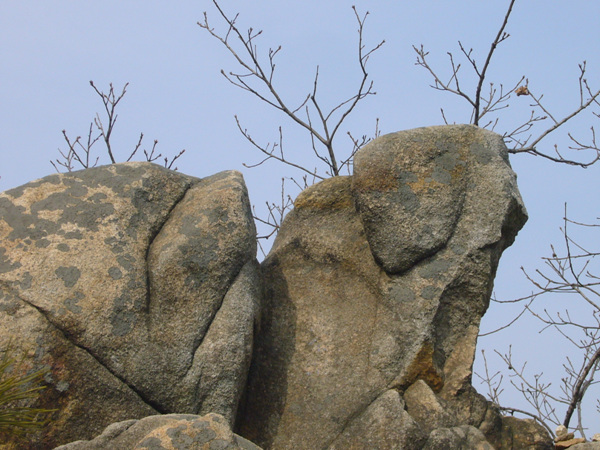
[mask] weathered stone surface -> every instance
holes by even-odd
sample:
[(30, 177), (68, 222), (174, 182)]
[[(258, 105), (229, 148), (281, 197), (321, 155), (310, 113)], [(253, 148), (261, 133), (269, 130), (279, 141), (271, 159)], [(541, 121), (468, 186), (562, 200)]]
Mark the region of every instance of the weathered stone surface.
[(586, 443), (582, 443), (576, 444), (570, 447), (569, 448), (573, 450), (600, 450), (600, 442), (584, 442)]
[(227, 449), (260, 450), (259, 447), (232, 432), (227, 420), (222, 416), (211, 413), (203, 416), (180, 414), (159, 415), (146, 417), (140, 420), (129, 420), (113, 424), (108, 427), (95, 439), (87, 441), (77, 441), (56, 448), (56, 450), (104, 450), (108, 449), (131, 450), (155, 449), (176, 450), (202, 450)]
[(381, 371), (369, 363), (371, 357), (376, 362), (383, 359), (376, 352), (390, 352), (385, 348), (370, 348), (370, 342), (364, 338), (375, 332), (374, 326), (378, 308), (388, 324), (393, 327), (394, 317), (385, 315), (386, 305), (378, 306), (380, 272), (371, 255), (359, 218), (354, 211), (349, 177), (336, 177), (307, 189), (297, 198), (295, 210), (289, 213), (268, 257), (262, 265), (265, 289), (265, 299), (259, 336), (253, 362), (254, 375), (249, 384), (248, 407), (243, 414), (240, 434), (265, 448), (323, 448), (341, 433), (359, 405), (362, 411), (377, 398), (387, 383)]
[(461, 130), (455, 133), (445, 133), (442, 139), (425, 128), (383, 136), (366, 147), (355, 156), (353, 186), (357, 208), (361, 216), (371, 248), (378, 262), (389, 272), (404, 271), (423, 259), (434, 254), (446, 244), (460, 215), (466, 192), (465, 185), (467, 179), (465, 173), (467, 154), (475, 143)]
[[(35, 406), (60, 409), (29, 448), (45, 448), (79, 439), (66, 448), (257, 448), (250, 440), (268, 449), (552, 448), (553, 442), (541, 425), (505, 416), (471, 387), (471, 375), (480, 318), (487, 309), (499, 258), (527, 218), (501, 137), (469, 125), (411, 130), (382, 137), (363, 149), (356, 157), (354, 176), (329, 179), (302, 192), (283, 224), (273, 248), (260, 268), (255, 259), (255, 233), (246, 189), (239, 172), (224, 172), (201, 180), (144, 163), (123, 164), (41, 179), (0, 195), (0, 350), (10, 343), (30, 356), (19, 370), (47, 368), (47, 388)], [(250, 441), (231, 433), (234, 418), (238, 432)]]
[(558, 442), (567, 441), (574, 439), (575, 436), (573, 432), (568, 432), (570, 433), (565, 433), (565, 434), (561, 436), (557, 436), (554, 440), (554, 442)]
[(422, 380), (417, 380), (404, 392), (404, 400), (406, 404), (406, 410), (411, 417), (420, 424), (421, 429), (428, 434), (434, 429), (447, 427), (455, 423), (455, 418), (451, 414), (447, 406), (442, 404), (440, 400), (426, 383)]
[(110, 423), (160, 413), (220, 413), (233, 422), (250, 361), (254, 330), (258, 320), (261, 290), (259, 268), (255, 260), (255, 230), (245, 185), (239, 172), (223, 172), (201, 180), (146, 163), (127, 163), (46, 177), (0, 194), (0, 349), (10, 342), (33, 357), (34, 368), (48, 367), (47, 388), (41, 395), (39, 405), (59, 409), (39, 440), (45, 447), (93, 436)]
[(370, 405), (369, 405), (363, 414), (352, 421), (345, 428), (342, 434), (333, 441), (329, 448), (330, 450), (365, 449), (396, 449), (400, 450), (421, 448), (427, 438), (427, 434), (405, 409), (404, 401), (396, 390), (387, 390)]
[[(499, 257), (525, 222), (527, 216), (500, 136), (471, 126), (451, 126), (413, 130), (379, 138), (355, 155), (355, 175), (326, 180), (305, 190), (295, 201), (295, 209), (287, 215), (269, 255), (262, 265), (266, 292), (260, 332), (250, 374), (247, 401), (239, 419), (240, 433), (265, 448), (326, 448), (343, 437), (344, 442), (361, 442), (350, 430), (372, 420), (371, 406), (389, 389), (402, 393), (420, 379), (455, 421), (445, 427), (471, 425), (493, 430), (498, 418), (471, 386), (471, 373), (479, 322), (487, 308)], [(400, 412), (398, 417), (384, 419), (390, 423), (409, 423)], [(387, 439), (381, 434), (368, 439)]]
[(502, 419), (502, 424), (500, 448), (505, 449), (512, 449), (545, 450), (554, 449), (554, 442), (542, 425), (532, 419), (520, 419), (510, 416), (504, 416)]
[(422, 450), (443, 450), (447, 449), (466, 450), (494, 450), (494, 448), (485, 438), (482, 432), (473, 426), (464, 425), (464, 426), (449, 428), (440, 428), (431, 432), (428, 439)]
[(562, 438), (564, 438), (568, 435), (568, 431), (567, 427), (561, 424), (555, 429), (555, 432), (556, 438), (554, 439), (555, 441), (566, 440)]

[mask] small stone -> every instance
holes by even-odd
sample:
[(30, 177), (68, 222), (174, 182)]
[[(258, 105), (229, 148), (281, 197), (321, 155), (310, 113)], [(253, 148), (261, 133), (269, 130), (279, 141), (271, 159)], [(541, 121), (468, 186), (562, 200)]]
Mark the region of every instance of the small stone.
[(586, 442), (587, 441), (583, 438), (574, 438), (576, 439), (572, 439), (564, 441), (557, 442), (555, 445), (555, 449), (559, 450), (560, 449), (566, 449), (574, 445)]
[(557, 436), (554, 440), (554, 442), (560, 442), (570, 440), (574, 438), (574, 433), (572, 432), (559, 436)]
[(560, 425), (556, 428), (555, 433), (557, 437), (561, 437), (567, 434), (567, 427), (564, 425)]
[(592, 436), (592, 441), (595, 442), (600, 442), (600, 433), (597, 433)]

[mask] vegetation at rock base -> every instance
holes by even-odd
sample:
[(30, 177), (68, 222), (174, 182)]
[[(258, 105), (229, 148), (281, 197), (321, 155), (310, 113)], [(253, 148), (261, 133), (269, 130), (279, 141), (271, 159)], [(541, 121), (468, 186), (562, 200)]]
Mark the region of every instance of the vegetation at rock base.
[(9, 437), (22, 436), (43, 427), (48, 422), (48, 415), (55, 410), (35, 408), (31, 406), (31, 402), (37, 398), (40, 391), (47, 387), (41, 384), (47, 369), (42, 369), (25, 375), (21, 375), (22, 368), (18, 359), (13, 356), (10, 347), (4, 353), (0, 363), (0, 443)]

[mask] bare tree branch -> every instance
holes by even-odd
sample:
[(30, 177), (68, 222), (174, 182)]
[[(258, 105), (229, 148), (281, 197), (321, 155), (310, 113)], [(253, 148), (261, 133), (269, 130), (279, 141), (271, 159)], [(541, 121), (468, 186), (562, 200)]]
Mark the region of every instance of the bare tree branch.
[[(552, 328), (579, 350), (580, 363), (576, 363), (572, 357), (567, 357), (563, 367), (565, 375), (561, 381), (560, 394), (553, 393), (552, 383), (542, 383), (542, 374), (533, 374), (533, 379), (525, 373), (525, 363), (520, 370), (515, 369), (510, 349), (506, 355), (496, 352), (507, 365), (510, 371), (511, 383), (523, 396), (536, 411), (535, 415), (541, 420), (569, 426), (575, 412), (580, 412), (585, 395), (589, 387), (599, 383), (595, 378), (600, 366), (600, 278), (591, 271), (593, 261), (600, 253), (588, 250), (587, 246), (579, 244), (571, 235), (571, 226), (581, 226), (594, 229), (600, 225), (579, 222), (569, 219), (566, 204), (561, 232), (563, 236), (563, 254), (551, 245), (552, 256), (542, 258), (545, 264), (546, 270), (536, 270), (533, 276), (522, 269), (528, 280), (536, 287), (537, 291), (530, 295), (510, 302), (519, 302), (528, 301), (523, 310), (517, 318), (527, 311), (542, 323), (543, 327), (540, 332)], [(564, 311), (552, 312), (545, 309), (540, 313), (533, 309), (534, 301), (540, 302), (543, 294), (571, 294), (588, 306), (585, 313), (570, 302)], [(490, 395), (494, 393), (494, 384), (502, 375), (490, 376), (485, 359), (485, 376), (479, 376), (488, 384)], [(578, 413), (576, 429), (585, 437), (584, 430), (580, 413)], [(564, 405), (565, 415), (562, 421), (558, 420), (556, 408)]]
[[(355, 139), (348, 132), (353, 144), (348, 156), (341, 156), (334, 144), (334, 140), (345, 121), (355, 109), (359, 102), (375, 93), (367, 71), (367, 64), (373, 53), (380, 49), (384, 40), (368, 50), (364, 43), (364, 28), (368, 12), (362, 16), (352, 7), (358, 26), (358, 47), (357, 56), (361, 77), (355, 93), (329, 110), (324, 109), (318, 97), (320, 67), (316, 68), (311, 90), (303, 98), (299, 106), (293, 107), (284, 98), (275, 83), (276, 57), (283, 47), (269, 48), (265, 62), (261, 59), (256, 40), (263, 33), (250, 28), (244, 34), (237, 25), (238, 15), (231, 17), (226, 14), (217, 1), (213, 0), (214, 5), (227, 27), (226, 33), (219, 33), (209, 24), (208, 13), (204, 12), (204, 21), (196, 23), (223, 45), (234, 58), (242, 71), (238, 72), (220, 70), (222, 75), (233, 85), (253, 95), (263, 102), (281, 112), (302, 128), (308, 131), (312, 150), (318, 162), (325, 165), (325, 169), (319, 172), (317, 167), (312, 168), (297, 162), (296, 158), (290, 158), (284, 152), (282, 126), (278, 127), (279, 137), (277, 141), (265, 145), (259, 144), (246, 128), (243, 128), (237, 115), (235, 117), (237, 127), (246, 140), (263, 155), (263, 159), (254, 164), (243, 164), (249, 168), (259, 166), (270, 160), (274, 160), (294, 168), (304, 173), (304, 187), (307, 187), (307, 179), (321, 180), (328, 176), (338, 176), (343, 168), (350, 170), (351, 162), (356, 151), (372, 139), (365, 136), (361, 139)], [(285, 184), (282, 178), (281, 199), (278, 204), (267, 202), (267, 218), (260, 218), (255, 214), (255, 219), (262, 224), (273, 228), (270, 232), (257, 238), (266, 240), (277, 231), (285, 213), (292, 207), (292, 200), (285, 192)], [(376, 135), (379, 133), (377, 120)], [(291, 178), (296, 185), (301, 185)]]
[(97, 113), (94, 122), (105, 142), (110, 159), (112, 164), (116, 163), (111, 147), (110, 138), (118, 116), (115, 112), (116, 107), (125, 94), (129, 83), (126, 83), (123, 87), (121, 94), (117, 97), (115, 93), (112, 83), (109, 84), (109, 93), (107, 94), (98, 90), (92, 80), (89, 83), (102, 100), (108, 120), (108, 124), (105, 130), (99, 115)]
[[(250, 168), (257, 167), (270, 159), (274, 159), (278, 161), (296, 168), (318, 179), (323, 179), (325, 178), (317, 174), (316, 170), (311, 170), (290, 161), (286, 159), (283, 149), (283, 136), (281, 127), (279, 127), (279, 144), (274, 143), (272, 144), (269, 143), (264, 147), (258, 144), (250, 135), (247, 129), (243, 128), (242, 127), (237, 116), (235, 116), (236, 123), (242, 135), (258, 150), (266, 155), (266, 157), (258, 163), (253, 165), (243, 164), (245, 167)], [(279, 154), (274, 152), (279, 148)]]
[(543, 426), (547, 430), (551, 437), (552, 435), (553, 437), (554, 433), (553, 430), (543, 421), (540, 420), (538, 416), (534, 414), (524, 410), (518, 408), (508, 407), (497, 405), (500, 410), (512, 413), (516, 412), (530, 417), (534, 419)]
[[(243, 70), (241, 73), (220, 71), (224, 77), (233, 85), (252, 94), (262, 101), (283, 113), (309, 132), (314, 152), (319, 160), (327, 165), (325, 172), (333, 177), (339, 175), (340, 167), (334, 145), (334, 140), (339, 129), (361, 100), (375, 93), (366, 68), (370, 56), (382, 46), (384, 40), (367, 51), (363, 42), (364, 26), (368, 13), (361, 17), (354, 6), (353, 10), (358, 24), (358, 61), (362, 77), (355, 94), (325, 113), (317, 97), (319, 74), (319, 68), (317, 68), (311, 92), (307, 94), (301, 104), (291, 108), (283, 98), (275, 84), (275, 58), (281, 50), (281, 46), (267, 51), (267, 64), (262, 64), (255, 40), (263, 33), (249, 28), (246, 33), (242, 33), (237, 24), (238, 14), (231, 18), (223, 10), (217, 1), (213, 0), (213, 4), (228, 27), (226, 33), (220, 34), (209, 24), (207, 12), (204, 13), (204, 22), (198, 22), (198, 25), (219, 41), (232, 55)], [(239, 125), (239, 121), (236, 116), (238, 127), (246, 139), (268, 157), (259, 164), (272, 158), (303, 171), (314, 176), (315, 172), (311, 169), (299, 165), (280, 155), (275, 154), (276, 145), (259, 146), (254, 140), (249, 138), (249, 133)], [(317, 141), (325, 150), (325, 154), (320, 153), (316, 146)], [(241, 46), (241, 50), (237, 51), (231, 37)], [(305, 111), (305, 118), (298, 116), (299, 111)], [(319, 118), (316, 124), (311, 116)]]
[[(568, 133), (573, 144), (568, 149), (578, 151), (590, 151), (593, 155), (585, 160), (580, 160), (564, 157), (559, 150), (557, 145), (554, 145), (554, 154), (538, 149), (539, 145), (551, 134), (594, 105), (600, 106), (599, 100), (600, 91), (592, 91), (585, 77), (586, 65), (585, 60), (580, 66), (579, 82), (580, 104), (577, 108), (558, 120), (542, 102), (543, 95), (536, 96), (529, 87), (529, 80), (523, 77), (510, 89), (505, 90), (501, 83), (499, 90), (493, 83), (489, 83), (489, 93), (485, 98), (482, 94), (483, 88), (492, 58), (499, 44), (510, 37), (505, 30), (516, 0), (511, 0), (499, 30), (491, 44), (484, 63), (480, 69), (473, 55), (473, 49), (467, 50), (459, 40), (459, 46), (461, 53), (470, 65), (476, 76), (477, 82), (473, 94), (468, 93), (460, 84), (459, 75), (461, 64), (456, 62), (452, 53), (448, 52), (450, 61), (451, 73), (449, 80), (445, 83), (427, 60), (428, 53), (423, 46), (413, 48), (417, 55), (416, 65), (425, 68), (433, 78), (434, 83), (432, 87), (437, 90), (448, 92), (464, 99), (472, 108), (470, 122), (475, 125), (494, 130), (498, 124), (499, 118), (491, 118), (484, 124), (481, 119), (489, 113), (496, 113), (509, 107), (508, 103), (513, 93), (519, 96), (530, 96), (533, 100), (533, 111), (528, 119), (511, 131), (505, 132), (503, 136), (509, 148), (510, 153), (526, 153), (560, 163), (586, 168), (600, 160), (600, 149), (595, 142), (595, 134), (593, 126), (591, 143), (585, 144)], [(534, 126), (548, 118), (552, 120), (553, 124), (534, 138), (530, 135), (524, 139), (520, 138), (524, 133), (528, 133)], [(445, 124), (449, 123), (442, 108), (442, 117)], [(592, 112), (593, 116), (600, 117), (600, 113)]]
[[(586, 66), (585, 60), (579, 67), (580, 71), (579, 81), (580, 101), (579, 107), (574, 110), (559, 121), (541, 102), (543, 95), (539, 96), (534, 95), (528, 87), (525, 95), (529, 95), (534, 102), (531, 106), (542, 110), (546, 115), (544, 119), (548, 117), (553, 121), (553, 125), (543, 132), (529, 144), (524, 143), (509, 151), (512, 153), (528, 153), (533, 155), (540, 156), (553, 161), (572, 165), (576, 165), (585, 168), (597, 162), (600, 158), (600, 148), (596, 145), (594, 128), (591, 126), (592, 138), (592, 144), (584, 144), (569, 133), (569, 138), (578, 147), (568, 147), (573, 150), (591, 150), (595, 153), (591, 160), (584, 162), (566, 159), (559, 152), (557, 146), (555, 146), (555, 152), (557, 156), (551, 156), (537, 150), (537, 145), (549, 135), (594, 104), (598, 104), (598, 98), (600, 91), (592, 92), (585, 78)], [(584, 90), (590, 97), (585, 99), (584, 94)]]
[(487, 70), (491, 61), (491, 59), (495, 50), (499, 44), (510, 36), (504, 31), (508, 22), (508, 20), (515, 2), (515, 0), (511, 0), (507, 11), (505, 15), (504, 20), (496, 37), (492, 43), (482, 70), (479, 77), (479, 81), (476, 90), (474, 112), (475, 116), (473, 120), (473, 125), (479, 125), (480, 114), (479, 116), (481, 95), (481, 91), (485, 78)]
[[(51, 162), (57, 172), (60, 172), (59, 166), (70, 172), (75, 169), (74, 162), (78, 163), (84, 169), (94, 167), (98, 164), (100, 157), (96, 157), (93, 163), (90, 162), (93, 147), (99, 139), (103, 139), (111, 164), (117, 163), (113, 153), (111, 139), (117, 119), (116, 108), (125, 95), (129, 83), (125, 84), (120, 94), (115, 94), (114, 86), (110, 82), (108, 94), (100, 90), (90, 81), (91, 86), (101, 99), (106, 113), (106, 123), (103, 123), (101, 116), (97, 113), (94, 119), (90, 124), (87, 141), (85, 145), (81, 142), (81, 135), (74, 140), (69, 139), (65, 129), (62, 133), (69, 149), (64, 153), (59, 147), (58, 151), (62, 158)], [(147, 162), (153, 162), (161, 158), (162, 154), (155, 154), (157, 142), (156, 139), (150, 152), (143, 150)], [(164, 156), (164, 167), (171, 169), (175, 161), (184, 154), (185, 148), (170, 160)], [(126, 161), (131, 161), (141, 147), (144, 135), (141, 133), (136, 145)], [(100, 133), (94, 137), (94, 128)]]
[(577, 381), (573, 389), (571, 401), (567, 410), (563, 424), (568, 428), (574, 410), (579, 406), (583, 398), (586, 389), (591, 384), (591, 380), (587, 377), (595, 366), (597, 370), (598, 361), (600, 361), (600, 349), (599, 347), (578, 375), (577, 373)]

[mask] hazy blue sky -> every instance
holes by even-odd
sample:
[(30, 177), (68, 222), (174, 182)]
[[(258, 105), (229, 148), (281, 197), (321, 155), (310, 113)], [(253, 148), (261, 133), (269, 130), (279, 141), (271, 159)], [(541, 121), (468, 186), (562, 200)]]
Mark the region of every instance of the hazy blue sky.
[[(97, 2), (0, 1), (0, 190), (7, 189), (54, 172), (48, 160), (58, 158), (57, 148), (66, 149), (61, 132), (64, 128), (72, 138), (86, 134), (91, 120), (103, 107), (88, 81), (107, 91), (110, 81), (119, 89), (127, 82), (131, 83), (120, 107), (113, 145), (121, 159), (133, 149), (140, 132), (144, 132), (146, 148), (157, 138), (159, 151), (172, 156), (185, 147), (186, 153), (177, 164), (180, 171), (200, 178), (225, 169), (242, 170), (253, 201), (258, 207), (279, 196), (281, 177), (299, 175), (273, 162), (251, 170), (241, 166), (261, 159), (238, 132), (233, 117), (236, 113), (255, 139), (264, 144), (277, 138), (277, 126), (283, 125), (285, 151), (290, 157), (311, 164), (310, 138), (289, 120), (223, 79), (219, 70), (237, 70), (235, 62), (222, 46), (197, 25), (206, 10), (215, 28), (226, 30), (211, 2), (206, 0), (173, 2), (108, 0)], [(360, 75), (356, 59), (357, 40), (356, 21), (351, 6), (355, 4), (360, 12), (370, 11), (364, 36), (367, 47), (385, 39), (387, 43), (370, 59), (369, 68), (377, 95), (362, 102), (339, 135), (336, 145), (342, 155), (351, 147), (346, 130), (357, 136), (373, 133), (376, 117), (383, 133), (442, 123), (441, 107), (450, 121), (469, 122), (469, 109), (456, 97), (430, 89), (430, 76), (416, 65), (412, 45), (424, 45), (430, 52), (430, 61), (448, 78), (447, 50), (458, 54), (458, 39), (482, 62), (504, 16), (508, 0), (460, 1), (379, 2), (335, 0), (288, 2), (265, 0), (238, 2), (224, 0), (220, 4), (229, 14), (240, 13), (239, 26), (265, 30), (258, 43), (265, 56), (268, 47), (284, 46), (277, 60), (276, 85), (293, 106), (299, 103), (311, 89), (316, 65), (320, 65), (320, 98), (327, 108), (354, 94)], [(510, 39), (501, 44), (490, 68), (489, 80), (511, 86), (524, 74), (533, 92), (543, 95), (548, 107), (558, 118), (570, 113), (579, 103), (577, 64), (587, 59), (589, 83), (600, 89), (600, 60), (598, 56), (600, 3), (583, 0), (561, 2), (519, 0), (509, 23)], [(526, 295), (532, 289), (519, 270), (521, 265), (531, 272), (543, 266), (539, 256), (548, 256), (550, 243), (560, 244), (564, 203), (568, 201), (570, 217), (589, 222), (597, 218), (600, 165), (586, 170), (554, 164), (526, 154), (510, 158), (531, 219), (501, 262), (495, 288), (496, 297), (504, 299)], [(527, 317), (505, 332), (479, 340), (493, 360), (493, 348), (505, 352), (511, 343), (517, 360), (530, 360), (529, 372), (544, 371), (558, 388), (564, 354), (577, 352), (549, 330), (539, 335), (540, 324)], [(496, 131), (503, 132), (521, 123), (530, 113), (528, 96), (512, 99), (510, 109), (503, 111)], [(542, 143), (549, 152), (555, 143), (566, 149), (566, 130), (587, 140), (590, 126), (599, 120), (588, 114)], [(481, 330), (490, 330), (508, 320), (516, 309), (492, 303)], [(463, 88), (474, 91), (468, 64), (463, 62)], [(525, 407), (518, 397), (506, 394), (508, 404)], [(575, 299), (561, 298), (554, 304), (564, 309)]]

